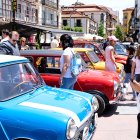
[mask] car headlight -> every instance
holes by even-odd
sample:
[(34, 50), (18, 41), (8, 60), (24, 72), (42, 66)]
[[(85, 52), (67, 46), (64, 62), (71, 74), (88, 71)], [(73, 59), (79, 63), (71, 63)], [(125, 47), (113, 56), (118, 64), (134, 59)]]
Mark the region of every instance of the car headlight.
[(92, 107), (95, 113), (98, 109), (99, 107), (99, 105), (98, 101), (96, 97), (93, 97), (92, 100), (92, 104), (91, 102), (92, 106)]
[(74, 137), (76, 133), (78, 128), (77, 127), (75, 122), (72, 118), (68, 121), (67, 128), (67, 132), (66, 133), (67, 139), (71, 139), (74, 138)]
[(114, 80), (114, 91), (116, 91), (118, 87), (118, 82)]

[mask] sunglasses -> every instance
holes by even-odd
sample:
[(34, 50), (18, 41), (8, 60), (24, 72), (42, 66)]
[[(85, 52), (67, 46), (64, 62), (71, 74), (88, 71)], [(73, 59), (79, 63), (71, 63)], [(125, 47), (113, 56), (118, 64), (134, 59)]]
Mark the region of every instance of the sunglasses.
[(22, 42), (25, 42), (23, 39)]
[(17, 42), (19, 40), (12, 40), (13, 42)]

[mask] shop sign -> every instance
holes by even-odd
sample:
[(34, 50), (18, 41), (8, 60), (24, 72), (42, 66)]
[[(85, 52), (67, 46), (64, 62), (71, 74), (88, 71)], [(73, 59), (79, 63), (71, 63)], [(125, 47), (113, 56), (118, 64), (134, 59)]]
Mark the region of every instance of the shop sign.
[(12, 0), (12, 10), (15, 11), (17, 10), (17, 0)]

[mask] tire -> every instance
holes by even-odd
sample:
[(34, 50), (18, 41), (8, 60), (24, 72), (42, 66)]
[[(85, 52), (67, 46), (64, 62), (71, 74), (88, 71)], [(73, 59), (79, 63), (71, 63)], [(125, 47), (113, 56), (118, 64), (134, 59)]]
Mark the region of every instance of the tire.
[(97, 112), (100, 117), (104, 111), (106, 107), (107, 104), (108, 106), (109, 102), (107, 98), (106, 98), (102, 92), (96, 90), (92, 90), (90, 91), (86, 91), (89, 93), (93, 95), (97, 98), (99, 104), (99, 108), (96, 112), (96, 114)]
[(106, 106), (105, 103), (104, 99), (99, 95), (95, 94), (93, 95), (97, 98), (99, 105), (99, 109), (95, 112), (98, 113), (99, 116), (102, 115), (103, 111), (104, 112)]

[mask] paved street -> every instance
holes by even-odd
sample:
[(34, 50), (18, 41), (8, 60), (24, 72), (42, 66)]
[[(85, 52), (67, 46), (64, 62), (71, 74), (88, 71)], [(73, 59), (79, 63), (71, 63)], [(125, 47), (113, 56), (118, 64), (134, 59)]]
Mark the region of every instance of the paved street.
[[(119, 105), (113, 104), (108, 108), (106, 110), (102, 117), (99, 117), (98, 119), (98, 123), (97, 128), (95, 134), (93, 138), (93, 140), (137, 140), (136, 136), (137, 134), (137, 112), (136, 101), (132, 101), (130, 100), (132, 97), (132, 93), (131, 95), (130, 93), (126, 95), (127, 100), (125, 101), (121, 101), (117, 104)], [(131, 91), (131, 89), (128, 90)]]

